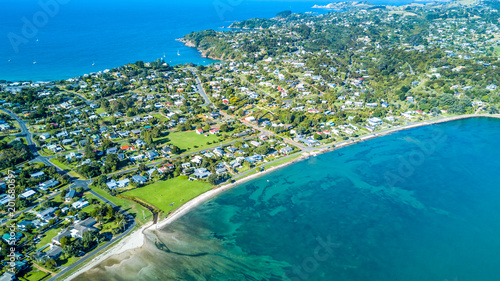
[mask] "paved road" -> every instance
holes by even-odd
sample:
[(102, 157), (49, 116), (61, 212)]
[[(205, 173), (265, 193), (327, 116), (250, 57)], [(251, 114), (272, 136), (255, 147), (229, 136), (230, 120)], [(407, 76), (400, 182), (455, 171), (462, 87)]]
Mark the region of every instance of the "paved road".
[(70, 92), (63, 90), (65, 93), (75, 95), (85, 102), (87, 106), (88, 105), (89, 105), (93, 103), (93, 102), (88, 100), (84, 97), (79, 94), (71, 92)]
[(188, 68), (193, 74), (195, 77), (197, 84), (197, 92), (202, 96), (205, 101), (205, 103), (200, 106), (207, 106), (211, 104), (211, 102), (202, 86), (201, 80), (198, 77), (196, 69), (192, 68)]
[(251, 87), (265, 96), (268, 96), (274, 99), (275, 99), (274, 97), (258, 88), (257, 86), (250, 82), (246, 79), (241, 76), (240, 77), (241, 79), (250, 85), (251, 85)]
[[(55, 276), (48, 280), (54, 280), (66, 272), (76, 267), (113, 243), (127, 235), (132, 231), (135, 226), (135, 219), (129, 214), (110, 201), (95, 192), (88, 187), (92, 182), (92, 180), (74, 180), (72, 186), (73, 187), (82, 187), (107, 204), (109, 204), (120, 212), (124, 214), (128, 225), (127, 229), (122, 233), (90, 253), (85, 256), (70, 266), (65, 268)], [(32, 133), (28, 129), (25, 122), (12, 112), (1, 107), (0, 109), (8, 114), (18, 122), (21, 128), (21, 133), (25, 136), (29, 148), (36, 158), (32, 160), (41, 162), (49, 166), (53, 166), (60, 171), (60, 175), (68, 173), (50, 162), (47, 157), (44, 157), (39, 154), (36, 146), (32, 140)], [(31, 210), (43, 202), (40, 203), (25, 210), (24, 210), (18, 214)], [(50, 196), (49, 199), (57, 196), (60, 192)]]
[[(49, 160), (49, 158), (40, 155), (37, 148), (35, 143), (33, 141), (33, 133), (30, 132), (26, 125), (27, 122), (24, 121), (15, 114), (7, 109), (1, 108), (0, 109), (16, 120), (19, 124), (21, 128), (21, 133), (17, 134), (16, 136), (26, 137), (28, 147), (34, 156), (35, 158), (29, 161), (32, 162), (41, 162), (48, 166), (54, 166)], [(56, 166), (57, 170), (61, 170), (60, 168)]]

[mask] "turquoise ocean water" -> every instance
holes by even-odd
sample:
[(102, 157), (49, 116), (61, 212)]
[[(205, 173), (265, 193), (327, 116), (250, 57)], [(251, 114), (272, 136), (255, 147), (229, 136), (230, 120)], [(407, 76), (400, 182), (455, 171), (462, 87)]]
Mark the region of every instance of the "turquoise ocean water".
[[(151, 61), (161, 58), (171, 64), (182, 64), (187, 63), (208, 64), (213, 61), (201, 57), (195, 49), (186, 47), (176, 40), (189, 32), (230, 26), (232, 22), (257, 17), (273, 17), (279, 12), (286, 10), (297, 12), (314, 11), (310, 8), (315, 4), (324, 4), (336, 1), (320, 0), (275, 0), (271, 1), (257, 0), (189, 0), (182, 1), (164, 0), (108, 0), (104, 1), (92, 0), (2, 0), (0, 12), (0, 80), (18, 81), (23, 80), (59, 80), (119, 66), (140, 60)], [(408, 0), (378, 0), (374, 3), (401, 4), (412, 2)], [(326, 12), (321, 9), (313, 12)]]
[(456, 281), (500, 280), (500, 150), (497, 143), (500, 138), (500, 119), (477, 118), (440, 124), (408, 130), (371, 140), (302, 161), (239, 186), (200, 206), (164, 229), (149, 233), (144, 249), (137, 249), (105, 262), (81, 276), (76, 280), (268, 280), (423, 281)]

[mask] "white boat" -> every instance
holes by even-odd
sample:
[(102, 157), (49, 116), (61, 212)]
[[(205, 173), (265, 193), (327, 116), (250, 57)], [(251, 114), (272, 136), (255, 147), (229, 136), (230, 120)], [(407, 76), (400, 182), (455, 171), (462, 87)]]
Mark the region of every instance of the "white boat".
[(37, 64), (36, 60), (35, 62), (34, 60), (33, 64)]
[(177, 55), (180, 56), (180, 53), (178, 49)]

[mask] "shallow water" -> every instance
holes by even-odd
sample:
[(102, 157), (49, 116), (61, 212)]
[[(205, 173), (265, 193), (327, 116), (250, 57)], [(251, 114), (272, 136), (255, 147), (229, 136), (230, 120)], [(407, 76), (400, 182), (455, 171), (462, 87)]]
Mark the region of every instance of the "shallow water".
[(344, 280), (348, 281), (375, 280), (420, 280), (500, 280), (500, 180), (500, 149), (497, 144), (500, 137), (500, 120), (482, 118), (456, 121), (413, 129), (374, 139), (306, 160), (266, 175), (226, 192), (192, 211), (161, 231), (149, 232), (145, 248), (132, 251), (121, 260), (108, 260), (75, 280)]

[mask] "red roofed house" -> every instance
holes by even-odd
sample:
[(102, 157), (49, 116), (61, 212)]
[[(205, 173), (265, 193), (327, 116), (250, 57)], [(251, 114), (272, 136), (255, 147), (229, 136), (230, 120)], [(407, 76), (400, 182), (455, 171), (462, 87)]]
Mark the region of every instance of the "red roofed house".
[(219, 129), (217, 128), (213, 128), (215, 129), (211, 129), (210, 132), (209, 130), (210, 134), (215, 134), (219, 133)]
[(201, 129), (197, 129), (196, 132), (198, 134), (203, 134), (204, 131)]

